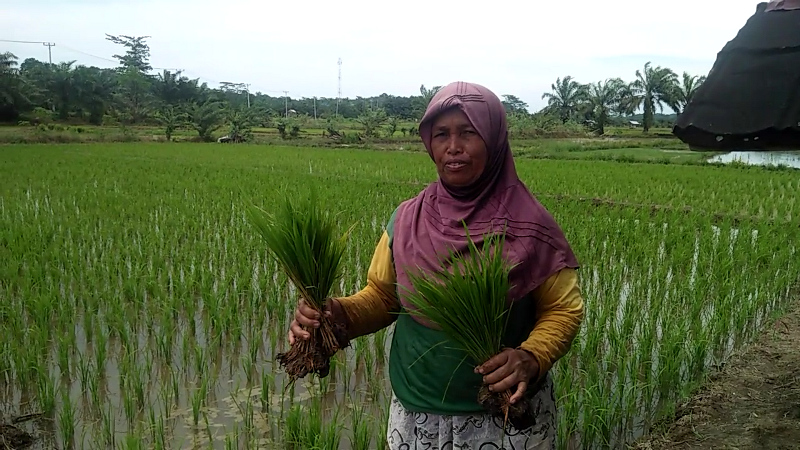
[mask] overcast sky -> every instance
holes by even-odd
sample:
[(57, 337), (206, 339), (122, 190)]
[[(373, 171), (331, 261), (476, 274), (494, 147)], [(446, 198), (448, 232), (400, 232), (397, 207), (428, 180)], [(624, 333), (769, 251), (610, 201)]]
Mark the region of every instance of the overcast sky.
[[(720, 49), (733, 37), (755, 11), (757, 0), (680, 0), (658, 1), (609, 0), (533, 1), (407, 0), (385, 3), (363, 0), (130, 0), (0, 0), (0, 39), (54, 42), (53, 61), (75, 60), (80, 64), (110, 67), (117, 65), (110, 56), (124, 49), (104, 39), (104, 34), (150, 35), (151, 63), (156, 68), (177, 68), (214, 86), (220, 81), (251, 83), (251, 90), (278, 96), (286, 89), (291, 97), (337, 96), (337, 58), (342, 57), (342, 96), (409, 95), (418, 94), (420, 83), (429, 86), (460, 80), (482, 83), (500, 95), (513, 93), (528, 103), (533, 111), (545, 105), (541, 98), (558, 76), (571, 75), (583, 83), (618, 76), (630, 81), (647, 61), (672, 68), (675, 72), (708, 73)], [(29, 57), (47, 60), (47, 48), (37, 44), (0, 43), (0, 51), (11, 51), (22, 60)]]

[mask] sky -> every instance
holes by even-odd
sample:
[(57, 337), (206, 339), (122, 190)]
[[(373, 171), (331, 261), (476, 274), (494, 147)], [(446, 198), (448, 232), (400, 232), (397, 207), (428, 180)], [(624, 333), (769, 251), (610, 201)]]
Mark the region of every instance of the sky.
[[(499, 95), (512, 94), (527, 102), (533, 112), (547, 104), (541, 97), (558, 77), (571, 76), (584, 84), (618, 76), (629, 82), (646, 62), (671, 68), (678, 73), (706, 74), (712, 67), (718, 51), (734, 37), (756, 9), (757, 0), (671, 0), (666, 2), (651, 0), (572, 0), (568, 2), (443, 0), (405, 0), (380, 6), (380, 2), (361, 0), (157, 0), (0, 0), (0, 39), (53, 42), (53, 62), (76, 60), (78, 64), (112, 67), (118, 65), (111, 55), (124, 52), (122, 47), (105, 40), (105, 34), (138, 36), (149, 35), (152, 67), (184, 70), (186, 75), (215, 85), (222, 81), (249, 83), (251, 91), (280, 96), (287, 90), (291, 98), (337, 96), (338, 58), (342, 59), (342, 96), (347, 97), (381, 95), (418, 95), (420, 85), (432, 86), (468, 80), (484, 85)], [(23, 60), (28, 57), (48, 60), (47, 46), (0, 42), (0, 52), (10, 51)]]

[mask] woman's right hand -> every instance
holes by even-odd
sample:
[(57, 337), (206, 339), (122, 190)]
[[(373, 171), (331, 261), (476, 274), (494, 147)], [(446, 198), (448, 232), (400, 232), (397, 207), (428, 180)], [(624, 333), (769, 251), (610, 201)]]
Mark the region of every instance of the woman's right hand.
[[(288, 336), (290, 346), (295, 344), (296, 339), (301, 339), (305, 340), (310, 338), (310, 334), (301, 327), (316, 328), (320, 326), (320, 314), (308, 305), (303, 298), (301, 298), (295, 311), (294, 318), (290, 325)], [(332, 312), (326, 307), (325, 315), (331, 320)]]

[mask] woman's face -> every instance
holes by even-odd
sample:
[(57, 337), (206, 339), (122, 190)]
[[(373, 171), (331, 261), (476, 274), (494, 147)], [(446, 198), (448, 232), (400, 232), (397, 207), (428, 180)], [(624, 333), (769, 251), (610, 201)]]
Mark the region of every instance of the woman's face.
[(488, 159), (486, 145), (465, 114), (458, 108), (453, 108), (442, 113), (435, 118), (432, 124), (431, 148), (439, 176), (446, 185), (454, 187), (466, 187), (478, 180), (485, 168)]

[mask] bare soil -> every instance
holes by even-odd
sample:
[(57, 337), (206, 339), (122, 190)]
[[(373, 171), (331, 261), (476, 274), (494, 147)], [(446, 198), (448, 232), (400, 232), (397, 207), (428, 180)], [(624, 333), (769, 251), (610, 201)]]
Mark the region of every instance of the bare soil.
[(723, 370), (712, 376), (699, 392), (679, 407), (673, 421), (665, 425), (637, 443), (633, 448), (641, 450), (674, 450), (697, 449), (745, 450), (749, 449), (768, 450), (800, 449), (800, 301), (795, 301), (788, 314), (769, 327), (758, 340), (733, 357)]

